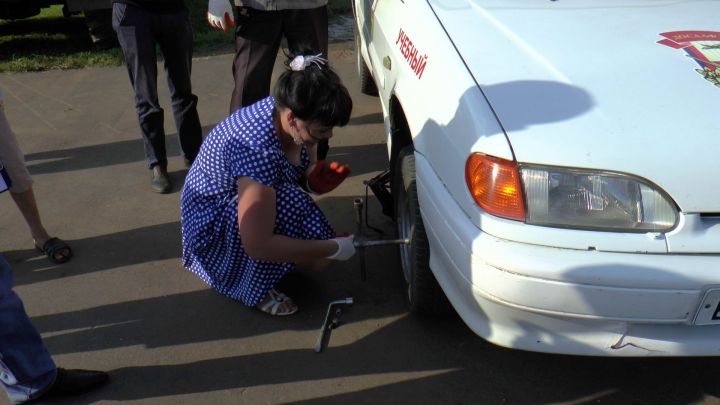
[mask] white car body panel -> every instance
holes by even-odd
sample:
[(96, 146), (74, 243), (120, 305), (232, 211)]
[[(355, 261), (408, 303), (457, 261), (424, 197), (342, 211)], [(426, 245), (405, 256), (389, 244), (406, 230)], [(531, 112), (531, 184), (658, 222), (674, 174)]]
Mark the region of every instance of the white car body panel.
[[(492, 105), (510, 139), (518, 161), (619, 171), (650, 179), (674, 197), (683, 212), (720, 212), (720, 187), (687, 187), (688, 182), (702, 180), (702, 173), (720, 173), (720, 142), (717, 107), (718, 90), (692, 71), (698, 64), (677, 50), (658, 44), (660, 33), (693, 25), (698, 30), (719, 29), (715, 12), (720, 9), (717, 1), (610, 1), (565, 0), (560, 2), (455, 0), (449, 8), (446, 1), (431, 1), (434, 9)], [(502, 69), (487, 69), (487, 60), (514, 61), (502, 64)], [(575, 98), (563, 93), (567, 86), (578, 91)], [(659, 141), (671, 143), (672, 147), (654, 147)], [(679, 28), (678, 17), (692, 13), (692, 19), (683, 18)], [(553, 91), (561, 92), (558, 97), (548, 93)]]
[[(700, 66), (679, 49), (661, 43), (663, 33), (687, 30), (720, 31), (716, 21), (720, 2), (670, 0), (566, 0), (558, 2), (531, 0), (431, 0), (427, 1), (353, 0), (361, 40), (360, 51), (378, 87), (391, 152), (390, 101), (394, 97), (401, 104), (414, 141), (420, 206), (430, 245), (430, 267), (453, 306), (475, 332), (493, 343), (522, 349), (572, 354), (638, 356), (720, 355), (720, 325), (701, 307), (714, 305), (720, 284), (720, 163), (720, 127), (716, 112), (720, 89), (694, 70)], [(662, 188), (680, 208), (679, 224), (671, 232), (643, 234), (541, 227), (495, 217), (478, 208), (465, 185), (465, 161), (474, 151), (524, 163), (606, 170), (639, 176)]]
[(447, 296), (460, 316), (475, 333), (491, 342), (504, 346), (536, 351), (570, 354), (614, 356), (695, 356), (720, 355), (720, 329), (717, 325), (697, 326), (692, 324), (706, 291), (720, 287), (717, 255), (657, 255), (583, 251), (524, 244), (493, 237), (463, 219), (462, 211), (447, 193), (433, 193), (443, 186), (426, 160), (420, 156), (416, 159), (417, 181), (424, 221), (431, 245), (431, 268)]

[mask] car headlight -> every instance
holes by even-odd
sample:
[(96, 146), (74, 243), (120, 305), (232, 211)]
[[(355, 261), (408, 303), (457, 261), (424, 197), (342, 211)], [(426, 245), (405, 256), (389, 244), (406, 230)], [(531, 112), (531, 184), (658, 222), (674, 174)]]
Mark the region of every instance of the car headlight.
[(472, 153), (466, 163), (466, 183), (475, 202), (487, 212), (493, 215), (537, 225), (622, 232), (666, 232), (675, 227), (678, 220), (678, 210), (670, 198), (656, 186), (642, 179), (628, 175), (614, 172), (520, 164), (515, 162), (478, 153)]
[(627, 232), (665, 232), (675, 227), (678, 217), (677, 209), (668, 197), (655, 186), (639, 178), (624, 174), (612, 172), (528, 165), (521, 165), (520, 170), (527, 203), (527, 211), (526, 222), (530, 224)]

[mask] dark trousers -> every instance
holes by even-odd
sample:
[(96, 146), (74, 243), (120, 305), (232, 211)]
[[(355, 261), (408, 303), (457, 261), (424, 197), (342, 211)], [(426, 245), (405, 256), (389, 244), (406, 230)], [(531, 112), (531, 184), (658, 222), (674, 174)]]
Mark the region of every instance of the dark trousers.
[[(244, 7), (236, 8), (237, 22), (235, 45), (235, 56), (233, 64), (233, 73), (235, 85), (230, 104), (230, 114), (241, 107), (247, 106), (270, 95), (270, 86), (274, 64), (279, 50), (282, 37), (286, 38), (287, 44), (291, 53), (307, 49), (320, 53), (326, 58), (328, 54), (328, 25), (327, 6), (311, 9), (265, 11)], [(324, 159), (328, 150), (327, 140), (323, 140), (318, 146), (318, 159)]]
[(131, 83), (134, 89), (136, 110), (144, 143), (147, 163), (150, 168), (156, 165), (167, 167), (163, 109), (159, 106), (157, 86), (157, 65), (156, 44), (160, 47), (163, 56), (173, 111), (182, 153), (187, 160), (194, 161), (202, 142), (202, 131), (197, 110), (198, 97), (191, 92), (191, 75), (193, 44), (193, 33), (188, 11), (184, 10), (173, 13), (151, 12), (139, 7), (117, 3), (113, 3), (113, 26), (124, 54)]

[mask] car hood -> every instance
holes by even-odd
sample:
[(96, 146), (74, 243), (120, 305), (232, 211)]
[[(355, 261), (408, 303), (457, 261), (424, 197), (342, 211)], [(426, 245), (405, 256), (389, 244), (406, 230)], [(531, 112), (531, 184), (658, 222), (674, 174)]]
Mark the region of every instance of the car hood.
[(515, 0), (428, 0), (455, 47), (494, 111), (507, 136), (517, 162), (600, 169), (634, 174), (651, 181), (667, 192), (685, 212), (720, 212), (720, 156), (720, 114), (717, 107), (720, 100), (720, 83), (704, 76), (713, 74), (720, 59), (720, 28), (716, 20), (720, 12), (720, 1), (620, 0)]

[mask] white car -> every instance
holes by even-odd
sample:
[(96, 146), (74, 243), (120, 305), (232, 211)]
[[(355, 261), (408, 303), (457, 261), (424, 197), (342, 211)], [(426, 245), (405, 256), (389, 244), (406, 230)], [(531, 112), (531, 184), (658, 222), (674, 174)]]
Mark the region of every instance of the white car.
[(384, 116), (390, 162), (394, 207), (399, 235), (411, 241), (400, 249), (410, 310), (439, 310), (446, 297), (468, 326), (481, 337), (498, 345), (533, 351), (602, 356), (720, 356), (720, 22), (720, 0), (353, 0), (359, 73), (363, 92), (379, 96)]

